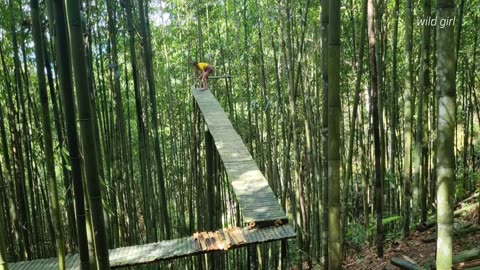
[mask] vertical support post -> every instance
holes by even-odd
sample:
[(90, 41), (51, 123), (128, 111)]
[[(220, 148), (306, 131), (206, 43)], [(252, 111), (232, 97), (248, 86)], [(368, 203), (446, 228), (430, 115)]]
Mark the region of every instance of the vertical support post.
[(263, 258), (262, 246), (260, 245), (256, 245), (257, 259), (258, 269), (266, 269)]
[[(208, 216), (211, 216), (214, 212), (214, 206), (213, 208), (215, 192), (214, 191), (214, 145), (213, 138), (207, 126), (205, 126), (205, 140), (206, 162), (206, 183), (207, 193), (206, 191), (207, 199), (207, 206)], [(212, 230), (213, 228), (214, 218), (210, 218), (206, 220), (206, 230)]]
[[(205, 222), (206, 226), (206, 229), (210, 231), (214, 229), (214, 221), (215, 217), (213, 216), (214, 212), (214, 199), (215, 195), (214, 190), (214, 146), (213, 137), (205, 124), (205, 140), (206, 162), (206, 184), (207, 208), (207, 213)], [(207, 256), (207, 269), (215, 270), (214, 256), (212, 253)]]
[[(200, 181), (201, 175), (201, 166), (199, 150), (200, 148), (200, 113), (199, 108), (194, 98), (192, 98), (193, 108), (193, 118), (191, 138), (192, 142), (191, 147), (191, 176), (192, 182), (190, 186), (195, 188), (195, 191), (192, 190), (190, 192), (192, 199), (195, 192), (195, 211), (192, 204), (190, 213), (190, 217), (191, 221), (190, 226), (190, 230), (191, 232), (204, 229), (204, 225), (203, 212), (199, 205), (202, 205), (202, 199), (204, 198), (202, 185), (204, 181)], [(194, 265), (196, 265), (196, 269), (203, 270), (204, 268), (204, 255), (195, 256)], [(196, 218), (193, 215), (194, 210), (196, 214)]]
[(7, 253), (6, 255), (5, 244), (5, 239), (3, 238), (4, 232), (7, 231), (3, 229), (5, 229), (4, 215), (3, 217), (4, 212), (3, 207), (3, 203), (4, 202), (0, 201), (0, 269), (3, 269), (8, 270)]
[(283, 239), (282, 241), (281, 239), (281, 270), (287, 270), (287, 240)]
[(257, 248), (256, 250), (257, 245), (251, 245), (249, 246), (248, 247), (248, 269), (257, 269), (259, 268), (257, 262)]

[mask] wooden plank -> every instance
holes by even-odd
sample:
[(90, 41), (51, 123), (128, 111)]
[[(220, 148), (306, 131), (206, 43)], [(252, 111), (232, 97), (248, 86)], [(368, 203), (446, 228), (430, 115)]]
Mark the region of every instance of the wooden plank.
[(76, 254), (74, 255), (67, 255), (65, 259), (66, 261), (66, 265), (67, 269), (80, 269), (80, 264), (81, 264), (80, 260), (80, 256)]
[[(21, 262), (14, 264), (9, 264), (9, 268), (15, 270), (26, 270), (30, 267), (32, 267), (28, 264), (34, 265), (35, 263), (35, 261), (30, 261), (32, 262)], [(40, 262), (46, 261), (44, 260), (37, 260)]]
[(9, 263), (9, 269), (14, 270), (20, 270), (24, 269), (24, 264), (29, 263), (33, 263), (31, 262), (20, 262), (16, 263)]
[(194, 239), (195, 245), (195, 251), (199, 251), (201, 250), (201, 246), (200, 241), (198, 237), (198, 233), (194, 233), (194, 237), (195, 241)]
[(229, 120), (222, 117), (221, 118), (217, 118), (215, 114), (213, 112), (212, 115), (208, 117), (205, 121), (206, 121), (207, 125), (211, 125), (210, 126), (214, 124), (219, 127), (232, 128), (233, 128), (231, 123)]
[(47, 269), (58, 268), (58, 260), (56, 258), (52, 260), (44, 260), (43, 263), (43, 267), (41, 263), (36, 265), (32, 267), (26, 268), (28, 269), (32, 269), (43, 268)]
[[(29, 265), (25, 263), (20, 266), (19, 269), (25, 270), (32, 269), (35, 267), (39, 268), (43, 268), (44, 269), (43, 265), (48, 263), (48, 260), (41, 260), (37, 263), (32, 263), (32, 265)], [(54, 259), (56, 258), (52, 259), (50, 260), (56, 260)]]
[[(296, 237), (292, 227), (288, 225), (282, 226), (250, 230), (246, 228), (242, 229), (236, 228), (225, 229), (214, 232), (204, 232), (203, 235), (211, 240), (210, 249), (206, 249), (201, 250), (194, 248), (195, 237), (193, 236), (147, 244), (114, 249), (109, 251), (111, 268), (119, 268), (156, 262), (164, 260), (208, 252), (226, 250), (231, 247), (242, 247), (254, 244)], [(57, 265), (57, 258), (50, 258), (22, 262), (12, 263), (8, 264), (11, 270), (47, 270), (56, 269)], [(80, 269), (80, 263), (78, 254), (66, 256), (67, 269), (75, 270)], [(202, 240), (205, 237), (201, 234), (197, 234)]]
[[(58, 261), (56, 258), (52, 260), (45, 260), (45, 263), (43, 267), (46, 269), (53, 269), (58, 268)], [(34, 267), (31, 269), (35, 269), (35, 267)], [(40, 265), (39, 266), (40, 268)]]
[(231, 238), (235, 241), (235, 245), (238, 245), (242, 243), (242, 241), (240, 237), (239, 237), (237, 232), (237, 228), (232, 228), (234, 229), (229, 230), (229, 234)]
[(225, 249), (225, 245), (224, 243), (225, 239), (224, 238), (219, 231), (216, 231), (215, 233), (215, 237), (217, 240), (217, 245), (219, 250), (223, 250)]
[(223, 240), (224, 250), (228, 250), (230, 247), (230, 240), (225, 230), (220, 230), (218, 231), (220, 236), (221, 236)]
[(236, 236), (240, 243), (245, 243), (246, 241), (241, 230), (238, 228), (236, 228), (234, 232)]
[(284, 213), (277, 211), (269, 211), (268, 205), (264, 207), (260, 206), (253, 205), (251, 206), (250, 207), (246, 209), (241, 209), (243, 210), (244, 218), (246, 218), (251, 215), (252, 217), (256, 217), (259, 219), (256, 221), (262, 221), (271, 220), (272, 222), (277, 219), (284, 216), (280, 216)]
[(235, 241), (234, 240), (231, 236), (229, 232), (229, 229), (224, 229), (223, 231), (228, 244), (228, 248), (229, 248), (235, 245)]
[(269, 233), (267, 232), (270, 230), (266, 229), (268, 230), (261, 230), (259, 231), (261, 235), (262, 239), (264, 239), (265, 242), (272, 240), (273, 240), (273, 239)]
[(214, 232), (208, 232), (209, 238), (212, 244), (212, 250), (217, 250), (219, 249), (217, 243), (217, 238), (216, 240)]
[(189, 243), (189, 249), (190, 247), (189, 254), (199, 251), (198, 250), (196, 244), (197, 246), (197, 244), (193, 237), (192, 237), (190, 242)]
[(184, 254), (191, 254), (193, 251), (192, 246), (193, 238), (191, 237), (184, 237), (183, 239), (183, 243), (182, 250)]
[(189, 240), (186, 238), (181, 238), (180, 241), (180, 243), (176, 246), (173, 247), (174, 250), (176, 250), (173, 254), (173, 255), (178, 256), (182, 254), (188, 254), (188, 252), (186, 248), (186, 242)]
[(203, 250), (212, 250), (212, 243), (207, 232), (202, 232), (202, 236), (205, 240), (206, 249)]
[(201, 246), (201, 250), (203, 251), (207, 250), (207, 246), (206, 245), (205, 240), (202, 233), (199, 233), (198, 238), (199, 236), (199, 241)]
[(232, 76), (228, 74), (225, 75), (211, 76), (208, 77), (208, 79), (215, 79), (228, 78), (232, 78)]
[(181, 242), (180, 246), (181, 254), (190, 254), (192, 252), (190, 246), (191, 248), (191, 242), (193, 241), (193, 237), (183, 237), (185, 238), (181, 238)]
[(251, 156), (241, 138), (231, 125), (228, 125), (228, 118), (218, 102), (215, 98), (212, 93), (208, 91), (200, 92), (193, 91), (194, 96), (212, 135), (218, 152), (221, 157), (231, 185), (236, 195), (244, 217), (245, 222), (265, 220), (267, 219), (278, 220), (276, 219), (287, 221), (286, 216), (281, 208), (268, 183)]

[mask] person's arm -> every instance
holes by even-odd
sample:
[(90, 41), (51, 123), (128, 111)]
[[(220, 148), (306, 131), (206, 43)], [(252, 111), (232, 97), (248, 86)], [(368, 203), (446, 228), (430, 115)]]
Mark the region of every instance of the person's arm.
[[(195, 66), (195, 77), (199, 80), (201, 79), (203, 72), (198, 66), (199, 65)], [(200, 70), (200, 76), (198, 76), (199, 72)]]

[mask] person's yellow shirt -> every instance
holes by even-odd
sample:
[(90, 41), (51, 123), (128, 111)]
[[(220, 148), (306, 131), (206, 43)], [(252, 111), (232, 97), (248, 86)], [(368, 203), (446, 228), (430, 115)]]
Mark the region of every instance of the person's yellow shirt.
[(198, 63), (198, 66), (200, 70), (204, 71), (209, 65), (208, 63)]

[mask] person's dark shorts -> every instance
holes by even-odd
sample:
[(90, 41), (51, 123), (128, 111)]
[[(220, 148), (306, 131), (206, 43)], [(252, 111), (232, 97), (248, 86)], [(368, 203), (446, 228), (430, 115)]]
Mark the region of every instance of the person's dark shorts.
[(209, 75), (213, 73), (214, 72), (214, 68), (210, 66), (208, 66), (205, 70), (206, 75)]

